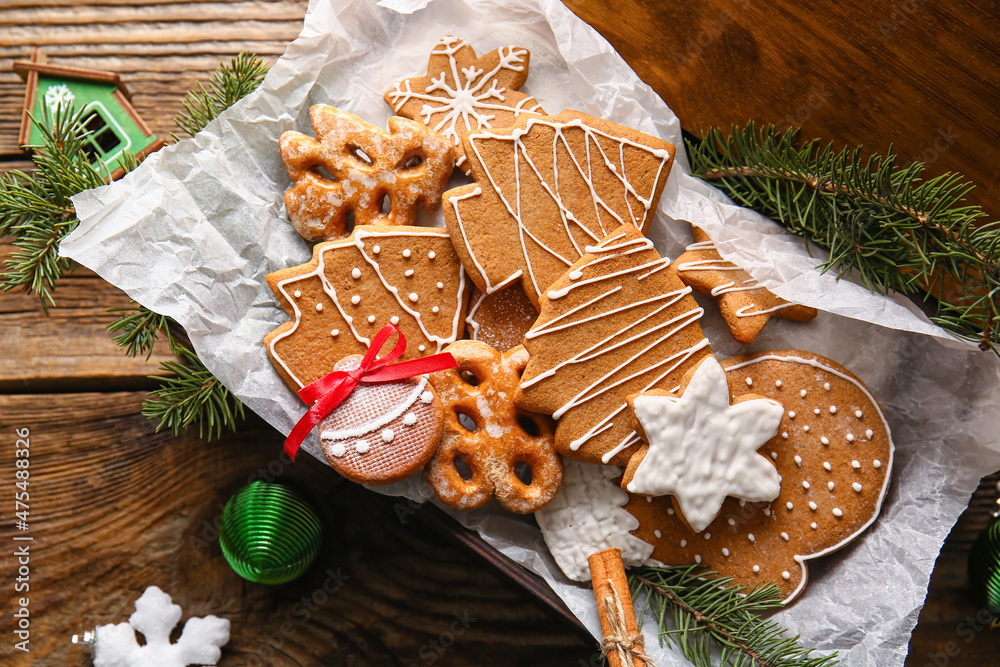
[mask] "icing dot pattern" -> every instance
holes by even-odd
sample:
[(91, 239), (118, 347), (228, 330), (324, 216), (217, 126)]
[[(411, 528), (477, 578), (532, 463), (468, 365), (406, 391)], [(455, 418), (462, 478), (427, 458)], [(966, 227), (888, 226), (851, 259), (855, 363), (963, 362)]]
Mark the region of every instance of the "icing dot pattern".
[[(698, 551), (708, 566), (747, 585), (773, 580), (788, 600), (799, 592), (805, 565), (794, 560), (795, 554), (807, 558), (853, 538), (873, 519), (885, 487), (892, 447), (879, 408), (854, 384), (830, 371), (847, 374), (838, 364), (819, 358), (821, 367), (772, 357), (727, 370), (733, 395), (752, 393), (783, 402), (785, 409), (778, 435), (759, 448), (758, 453), (777, 452), (774, 463), (783, 480), (780, 495), (771, 503), (742, 503), (730, 497), (706, 531), (712, 539), (699, 539)], [(681, 537), (691, 535), (691, 530), (661, 509), (673, 502), (669, 496), (639, 503), (635, 497), (625, 507), (640, 519), (640, 528), (633, 533), (654, 545), (653, 558), (665, 562), (682, 563), (694, 561), (692, 547), (679, 547)], [(744, 381), (750, 371), (754, 377), (781, 378), (782, 388), (772, 382), (755, 382), (751, 389)], [(873, 437), (848, 440), (847, 435), (858, 430), (859, 419)], [(755, 359), (754, 355), (722, 361), (724, 368)], [(826, 402), (818, 415), (810, 399), (815, 396)], [(776, 352), (771, 357), (811, 356), (803, 353)], [(654, 525), (665, 537), (659, 541), (652, 533)], [(727, 557), (718, 557), (724, 548), (730, 551)]]

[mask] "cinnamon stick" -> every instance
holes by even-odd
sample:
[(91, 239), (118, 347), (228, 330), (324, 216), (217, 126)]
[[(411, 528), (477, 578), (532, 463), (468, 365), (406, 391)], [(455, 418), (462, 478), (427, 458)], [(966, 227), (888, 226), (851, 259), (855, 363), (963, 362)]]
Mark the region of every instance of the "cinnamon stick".
[(644, 652), (644, 639), (638, 629), (632, 600), (620, 552), (616, 547), (592, 554), (589, 558), (592, 580), (603, 636), (602, 648), (610, 667), (655, 667)]

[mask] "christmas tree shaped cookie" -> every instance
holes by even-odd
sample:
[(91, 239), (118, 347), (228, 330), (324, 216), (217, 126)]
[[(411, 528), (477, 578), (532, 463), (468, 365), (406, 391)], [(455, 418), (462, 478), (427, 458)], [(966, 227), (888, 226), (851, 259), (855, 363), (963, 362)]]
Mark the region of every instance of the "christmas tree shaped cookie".
[(583, 255), (586, 247), (600, 242), (623, 223), (645, 233), (672, 165), (674, 147), (664, 140), (571, 110), (555, 116), (524, 115), (511, 127), (463, 134), (462, 143), (475, 183), (446, 191), (443, 207), (447, 224), (462, 262), (480, 291), (491, 294), (519, 280), (536, 309), (545, 290)]
[(292, 319), (271, 332), (264, 340), (275, 367), (289, 386), (296, 390), (331, 372), (335, 363), (349, 354), (365, 354), (373, 337), (387, 323), (395, 324), (408, 340), (405, 359), (433, 354), (462, 337), (469, 290), (465, 275), (446, 231), (439, 228), (365, 226), (357, 227), (349, 238), (315, 245), (312, 262), (272, 273), (266, 278), (279, 303)]
[(563, 455), (594, 463), (626, 464), (642, 442), (630, 415), (626, 397), (655, 388), (670, 390), (679, 386), (686, 372), (711, 351), (698, 323), (703, 311), (673, 272), (668, 258), (662, 258), (638, 227), (627, 222), (596, 245), (586, 247), (583, 256), (540, 297), (540, 316), (524, 339), (530, 358), (522, 378), (517, 404), (525, 410), (553, 415), (557, 420), (555, 447)]

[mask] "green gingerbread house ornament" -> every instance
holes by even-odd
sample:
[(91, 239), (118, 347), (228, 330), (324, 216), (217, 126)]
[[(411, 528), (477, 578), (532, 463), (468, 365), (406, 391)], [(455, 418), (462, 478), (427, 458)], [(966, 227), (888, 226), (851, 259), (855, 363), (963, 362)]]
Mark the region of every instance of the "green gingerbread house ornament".
[(13, 68), (27, 83), (18, 144), (25, 148), (42, 143), (41, 133), (31, 120), (31, 115), (37, 120), (43, 119), (43, 107), (53, 110), (60, 105), (67, 105), (78, 111), (83, 108), (89, 133), (84, 142), (84, 149), (94, 166), (104, 165), (110, 181), (118, 178), (125, 173), (122, 163), (125, 153), (130, 153), (142, 158), (163, 146), (164, 142), (153, 133), (133, 107), (118, 74), (104, 71), (49, 65), (37, 47), (32, 53), (31, 60), (14, 62)]

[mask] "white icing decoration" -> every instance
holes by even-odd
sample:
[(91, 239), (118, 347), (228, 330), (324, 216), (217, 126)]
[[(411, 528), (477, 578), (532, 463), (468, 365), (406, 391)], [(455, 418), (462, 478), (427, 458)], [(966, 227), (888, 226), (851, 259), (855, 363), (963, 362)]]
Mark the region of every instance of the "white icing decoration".
[(419, 345), (418, 347), (418, 351), (420, 352), (424, 352), (426, 350), (426, 346), (422, 345)]
[(809, 425), (805, 425), (803, 428), (804, 433), (805, 432), (809, 432), (810, 428), (810, 426)]
[(791, 503), (790, 501), (786, 503), (786, 506), (788, 510), (792, 510), (794, 506), (792, 502)]
[(754, 573), (758, 573), (760, 572), (760, 568), (759, 565), (754, 565), (752, 569), (752, 570)]
[(752, 378), (748, 377), (746, 379), (746, 383), (748, 386), (752, 386), (753, 383)]
[[(414, 270), (413, 269), (409, 269), (404, 272), (404, 276), (409, 278), (410, 276), (411, 278), (414, 274)], [(439, 289), (443, 288), (443, 283), (438, 282)]]
[(755, 540), (755, 536), (751, 533), (749, 533), (748, 536), (748, 540), (752, 543), (753, 543), (757, 540)]
[(781, 436), (784, 439), (788, 439), (788, 437), (789, 437), (787, 432), (783, 432), (782, 431)]
[(409, 258), (411, 256), (411, 252), (410, 249), (404, 249), (402, 252), (402, 256), (405, 258)]
[(351, 303), (354, 305), (358, 305), (361, 301), (361, 297), (358, 295), (353, 295), (351, 299)]
[(444, 288), (444, 284), (442, 282), (438, 282), (436, 285), (437, 289), (442, 289)]
[(776, 380), (775, 382), (775, 386), (778, 388), (780, 388), (782, 386), (782, 382), (780, 380)]
[[(499, 185), (495, 176), (487, 168), (486, 173), (492, 187), (517, 225), (522, 254), (532, 287), (539, 296), (546, 285), (539, 284), (527, 245), (529, 239), (558, 261), (570, 266), (583, 254), (571, 227), (587, 235), (596, 242), (616, 227), (627, 222), (642, 230), (649, 215), (655, 191), (655, 184), (670, 159), (669, 151), (649, 147), (622, 137), (615, 136), (588, 125), (581, 119), (558, 121), (550, 117), (529, 118), (524, 128), (507, 135), (498, 135), (486, 133), (468, 134), (467, 141), (481, 164), (485, 164), (478, 143), (504, 141), (513, 143), (515, 186), (512, 194)], [(525, 225), (522, 216), (520, 173), (519, 164), (522, 160), (532, 170), (545, 191), (558, 208), (566, 240), (572, 245), (571, 257), (567, 258), (543, 242)], [(561, 147), (570, 157), (569, 179), (587, 184), (600, 230), (591, 230), (565, 206), (559, 193), (560, 163), (566, 162), (555, 159)], [(651, 182), (652, 191), (646, 196), (639, 194), (625, 176), (624, 146), (649, 154), (659, 161), (655, 178)], [(478, 187), (466, 195), (449, 198), (466, 248), (482, 278), (487, 293), (493, 293), (521, 275), (521, 268), (494, 285), (468, 242), (458, 205), (458, 201), (482, 194)], [(552, 158), (540, 169), (528, 152), (522, 140), (536, 125), (553, 128)], [(595, 159), (598, 166), (602, 163), (613, 175), (612, 182), (621, 188), (620, 192), (608, 192), (610, 185), (604, 183), (605, 196), (620, 198), (629, 202), (627, 221), (598, 193), (594, 185)], [(574, 153), (564, 133), (565, 128), (582, 129), (586, 156), (579, 156)], [(617, 159), (622, 167), (615, 168), (606, 149), (608, 142), (619, 146)], [(632, 204), (633, 200), (642, 206), (641, 215), (637, 216)], [(612, 224), (606, 228), (601, 213), (613, 219)], [(551, 185), (547, 171), (551, 170)], [(659, 265), (658, 269), (666, 266), (666, 262)]]
[(810, 488), (810, 484), (807, 480), (803, 480), (802, 483), (803, 488), (808, 489)]
[(340, 442), (338, 442), (331, 447), (330, 451), (332, 455), (338, 458), (342, 457), (346, 452), (346, 448), (344, 444)]
[(788, 415), (790, 419), (794, 419), (796, 415), (797, 414), (793, 411), (789, 411)]
[(811, 529), (815, 530), (819, 527), (818, 526), (816, 522), (812, 522), (810, 525)]
[(368, 441), (364, 440), (360, 440), (355, 442), (355, 449), (358, 454), (364, 454), (368, 452), (370, 448)]
[(831, 389), (831, 387), (829, 383), (827, 382), (825, 383), (824, 384), (824, 389), (828, 391), (832, 390)]
[(788, 571), (784, 571), (783, 573), (782, 571), (782, 576), (785, 580), (789, 580), (791, 575), (790, 574)]
[(855, 438), (853, 435), (853, 434), (848, 433), (846, 437), (847, 442), (852, 443), (850, 442), (854, 442)]
[(736, 525), (736, 523), (734, 519), (730, 518), (726, 521), (728, 521), (729, 525), (734, 526)]
[(800, 391), (800, 396), (804, 398), (805, 397), (807, 396), (807, 390), (804, 389)]
[(873, 462), (873, 467), (877, 469), (881, 467), (881, 461), (877, 459), (876, 458)]
[(399, 321), (399, 317), (397, 316), (392, 316), (390, 319), (390, 323), (394, 325), (398, 325)]
[(417, 418), (413, 413), (407, 413), (403, 419), (404, 424), (408, 426), (412, 426), (416, 424)]
[(817, 510), (817, 506), (815, 502), (810, 501), (808, 504), (810, 509), (810, 510), (815, 511)]
[(868, 431), (867, 429), (865, 434), (867, 439), (870, 440), (872, 439), (874, 434), (872, 430), (870, 428)]
[(824, 445), (829, 445), (830, 443), (829, 439), (827, 437), (823, 436), (822, 438), (821, 436), (821, 443)]
[(655, 537), (659, 539), (662, 538), (662, 533), (659, 529), (655, 529), (654, 532)]
[(353, 279), (360, 279), (361, 275), (361, 272), (359, 268), (353, 268), (352, 272), (351, 274)]
[(331, 336), (335, 337), (339, 335), (339, 329), (333, 329), (331, 332)]
[(828, 471), (832, 471), (832, 467), (830, 463), (828, 462), (824, 462), (823, 465), (824, 469)]
[(704, 536), (705, 539), (707, 540), (711, 538), (711, 533), (705, 533)]
[(700, 555), (699, 554), (695, 554), (694, 558), (696, 563), (699, 564), (702, 562), (702, 559)]
[(838, 508), (833, 508), (832, 513), (838, 518), (843, 516), (843, 511)]
[(722, 552), (725, 557), (729, 557), (730, 553), (731, 552), (727, 549), (729, 548), (722, 548)]
[(782, 539), (786, 540), (784, 541), (788, 541), (790, 540), (790, 536), (785, 532), (782, 532), (781, 535)]
[(428, 259), (432, 260), (435, 259), (436, 255), (437, 254), (433, 251), (429, 251), (427, 255)]
[(863, 486), (859, 483), (855, 482), (854, 484), (853, 482), (852, 488), (857, 492), (861, 492), (863, 488)]
[(620, 549), (626, 567), (659, 564), (651, 558), (654, 547), (631, 533), (640, 527), (639, 521), (623, 509), (629, 498), (628, 494), (612, 481), (621, 471), (616, 467), (590, 464), (565, 458), (562, 485), (553, 500), (534, 514), (547, 545), (555, 560), (566, 576), (575, 581), (590, 581), (589, 554), (612, 547)]
[(829, 409), (830, 413), (832, 414), (836, 414), (837, 412), (837, 408), (835, 405), (831, 405)]
[(801, 467), (802, 461), (801, 456), (797, 455), (794, 458), (794, 459), (796, 466)]
[[(373, 268), (385, 288), (396, 297), (397, 304), (407, 313), (412, 316), (423, 335), (435, 344), (438, 352), (445, 346), (457, 340), (463, 332), (460, 328), (460, 312), (467, 298), (467, 285), (465, 272), (460, 265), (454, 269), (458, 283), (451, 332), (444, 336), (432, 334), (425, 327), (418, 312), (412, 309), (399, 297), (397, 289), (387, 283), (377, 261), (365, 254), (365, 241), (370, 238), (393, 238), (407, 236), (436, 239), (449, 238), (446, 229), (426, 228), (417, 231), (377, 231), (355, 230), (353, 237), (327, 245), (319, 252), (316, 268), (308, 273), (277, 282), (277, 289), (293, 307), (294, 321), (292, 327), (270, 341), (270, 353), (292, 380), (301, 387), (305, 384), (296, 376), (277, 352), (276, 344), (296, 332), (301, 322), (301, 312), (296, 303), (289, 298), (287, 287), (291, 283), (316, 277), (320, 279), (324, 292), (347, 322), (354, 337), (359, 343), (368, 346), (372, 340), (361, 335), (353, 325), (353, 318), (345, 312), (339, 300), (336, 290), (326, 277), (326, 254), (353, 245)], [(370, 251), (377, 256), (380, 251), (380, 245), (374, 245)], [(357, 301), (351, 300), (356, 306), (361, 300), (356, 294)]]
[(861, 410), (857, 410), (855, 413), (856, 418), (860, 419), (863, 417), (863, 413)]
[(323, 308), (323, 304), (321, 303), (316, 303), (315, 306), (316, 311), (318, 312), (322, 312)]
[(299, 298), (302, 296), (302, 292), (300, 290), (296, 290), (292, 293), (295, 298)]
[(829, 481), (831, 482), (828, 482), (828, 488), (831, 492), (832, 491), (835, 489), (835, 484), (833, 481)]
[(780, 403), (766, 399), (754, 399), (731, 405), (725, 372), (714, 357), (708, 357), (698, 367), (681, 397), (641, 395), (634, 400), (635, 413), (649, 441), (649, 448), (627, 486), (629, 491), (646, 495), (674, 494), (689, 525), (696, 531), (702, 531), (714, 519), (727, 496), (753, 501), (772, 501), (780, 492), (780, 477), (771, 462), (757, 454), (756, 449), (775, 435), (784, 410)]
[(418, 294), (414, 293), (409, 293), (408, 297), (411, 302), (415, 302), (419, 299)]
[(433, 396), (432, 392), (428, 391), (424, 391), (424, 392), (420, 394), (420, 400), (426, 404), (430, 404), (433, 400)]
[(817, 409), (814, 409), (814, 414), (818, 416), (820, 413), (821, 412), (819, 408), (815, 408)]
[(394, 437), (394, 431), (388, 428), (383, 430), (381, 434), (382, 439), (386, 444), (392, 441)]
[(856, 460), (853, 460), (852, 463), (852, 467), (855, 469), (860, 469), (860, 462)]
[(777, 452), (773, 452), (772, 450), (771, 454), (771, 458), (774, 460), (776, 460), (778, 456)]
[(435, 314), (439, 312), (439, 308), (438, 306), (434, 306), (433, 308), (432, 306), (432, 313), (436, 313)]
[(345, 440), (359, 437), (382, 428), (396, 419), (410, 408), (418, 399), (421, 393), (426, 389), (427, 378), (421, 377), (414, 389), (405, 400), (391, 410), (372, 421), (353, 428), (337, 430), (325, 430), (320, 433), (321, 440)]
[(370, 315), (367, 319), (370, 324), (372, 324), (375, 322), (376, 318), (373, 314), (371, 317)]

